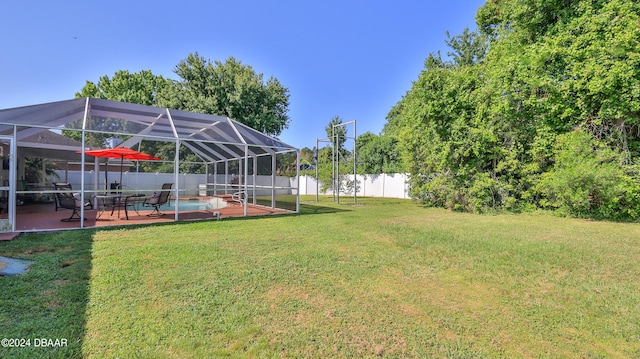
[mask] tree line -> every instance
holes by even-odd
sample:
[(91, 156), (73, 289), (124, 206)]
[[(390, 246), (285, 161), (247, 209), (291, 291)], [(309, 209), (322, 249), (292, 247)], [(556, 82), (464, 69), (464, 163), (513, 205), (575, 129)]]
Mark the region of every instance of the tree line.
[[(427, 205), (472, 212), (553, 210), (559, 213), (579, 217), (629, 221), (637, 221), (640, 211), (640, 63), (640, 3), (629, 0), (489, 0), (476, 13), (477, 32), (466, 29), (459, 35), (444, 34), (449, 50), (445, 58), (439, 53), (431, 53), (425, 60), (424, 68), (411, 88), (389, 112), (385, 126), (380, 135), (368, 133), (357, 138), (358, 173), (408, 172), (411, 197)], [(330, 162), (320, 149), (318, 159), (326, 180), (331, 180), (325, 171)]]
[(410, 175), (410, 195), (426, 204), (473, 212), (551, 209), (574, 216), (619, 220), (637, 220), (640, 210), (640, 168), (637, 163), (640, 142), (640, 3), (629, 0), (490, 0), (476, 14), (477, 32), (468, 31), (445, 40), (451, 49), (444, 60), (439, 52), (428, 56), (424, 68), (411, 88), (388, 114), (383, 135), (396, 141), (403, 167)]

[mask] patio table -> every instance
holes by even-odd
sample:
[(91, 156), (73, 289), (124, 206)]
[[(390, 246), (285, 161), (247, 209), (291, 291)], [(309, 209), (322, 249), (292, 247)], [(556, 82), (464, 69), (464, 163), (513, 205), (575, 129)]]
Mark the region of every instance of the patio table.
[(112, 215), (117, 207), (118, 211), (118, 218), (120, 218), (120, 210), (124, 207), (125, 217), (128, 221), (129, 219), (128, 212), (129, 208), (134, 208), (133, 209), (139, 216), (137, 205), (142, 202), (146, 200), (147, 196), (143, 194), (135, 194), (124, 196), (120, 194), (101, 194), (93, 196), (97, 199), (102, 203), (98, 205), (99, 209), (99, 212), (96, 218), (100, 218), (101, 215), (105, 212), (107, 208), (111, 208), (111, 213)]
[(125, 197), (124, 207), (125, 211), (125, 216), (127, 220), (129, 220), (128, 213), (128, 209), (129, 207), (133, 208), (135, 212), (139, 215), (137, 207), (137, 204), (144, 202), (147, 198), (147, 196), (143, 194), (133, 194), (135, 195), (130, 195)]
[(96, 218), (98, 220), (105, 211), (108, 207), (112, 209), (112, 215), (121, 195), (117, 194), (97, 194), (93, 197), (98, 200), (97, 206), (98, 212)]

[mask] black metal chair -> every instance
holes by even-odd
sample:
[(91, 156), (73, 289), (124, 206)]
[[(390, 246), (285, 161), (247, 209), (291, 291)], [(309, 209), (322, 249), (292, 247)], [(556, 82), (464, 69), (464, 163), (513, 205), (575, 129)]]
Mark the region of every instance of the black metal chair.
[[(59, 182), (57, 183), (53, 183), (55, 189), (58, 190), (71, 190), (71, 186), (69, 183), (63, 182)], [(54, 199), (55, 207), (55, 211), (57, 211), (61, 208), (60, 203), (57, 196), (56, 195)]]
[(149, 207), (153, 207), (153, 211), (146, 216), (153, 216), (154, 214), (159, 216), (163, 216), (164, 214), (160, 212), (159, 207), (165, 204), (169, 203), (169, 199), (171, 190), (173, 183), (164, 183), (162, 186), (162, 190), (157, 196), (153, 196), (148, 198), (144, 201), (143, 206)]
[[(69, 209), (73, 211), (70, 217), (65, 219), (60, 220), (64, 222), (68, 222), (81, 219), (79, 211), (82, 207), (82, 203), (79, 199), (75, 198), (72, 192), (72, 186), (67, 183), (55, 183), (54, 185), (57, 191), (56, 194), (56, 212), (58, 208)], [(94, 208), (91, 201), (86, 201), (84, 207)]]

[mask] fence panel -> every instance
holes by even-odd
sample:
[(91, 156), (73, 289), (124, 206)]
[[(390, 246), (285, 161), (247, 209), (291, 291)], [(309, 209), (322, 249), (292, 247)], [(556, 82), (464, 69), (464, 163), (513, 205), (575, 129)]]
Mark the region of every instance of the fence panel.
[[(408, 193), (407, 179), (407, 174), (381, 174), (377, 175), (357, 175), (356, 178), (358, 182), (358, 190), (357, 195), (367, 197), (400, 198), (409, 198)], [(300, 188), (301, 194), (312, 195), (316, 195), (316, 181), (314, 177), (308, 176), (300, 176)], [(329, 190), (324, 192), (321, 191), (322, 183), (319, 182), (320, 194), (325, 195), (331, 195), (333, 191)], [(348, 180), (353, 180), (353, 175), (347, 175)], [(341, 193), (341, 195), (352, 195), (352, 193)]]

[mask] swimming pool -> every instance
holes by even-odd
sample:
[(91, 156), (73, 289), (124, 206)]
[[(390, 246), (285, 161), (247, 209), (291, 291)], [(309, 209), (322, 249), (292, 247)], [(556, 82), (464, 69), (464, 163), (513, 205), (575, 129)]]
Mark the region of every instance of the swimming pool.
[[(177, 201), (178, 211), (187, 211), (208, 210), (212, 210), (221, 208), (226, 207), (227, 203), (221, 199), (216, 197), (208, 199), (182, 199)], [(174, 201), (169, 201), (171, 203), (160, 206), (160, 211), (174, 211)]]

